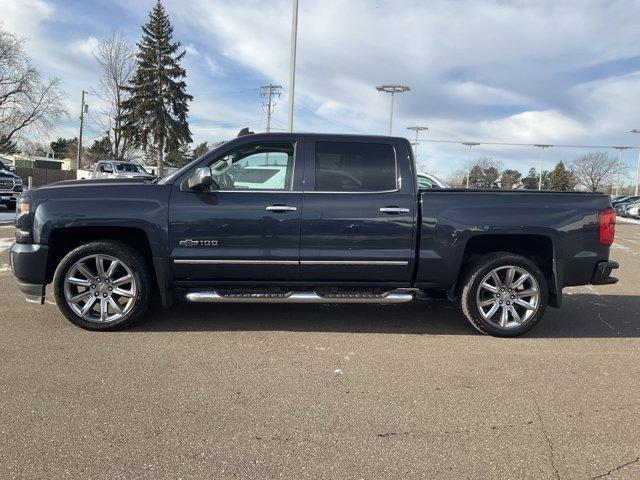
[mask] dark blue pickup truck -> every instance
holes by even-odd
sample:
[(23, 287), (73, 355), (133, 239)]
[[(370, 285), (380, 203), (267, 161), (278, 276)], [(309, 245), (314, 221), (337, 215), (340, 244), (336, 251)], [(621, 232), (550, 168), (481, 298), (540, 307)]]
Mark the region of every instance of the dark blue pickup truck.
[(177, 298), (188, 302), (369, 303), (400, 303), (425, 294), (457, 300), (468, 321), (480, 332), (500, 336), (514, 336), (529, 330), (541, 319), (547, 306), (561, 306), (563, 286), (616, 283), (610, 272), (619, 266), (608, 258), (615, 231), (615, 214), (604, 194), (450, 189), (419, 190), (410, 144), (406, 139), (392, 137), (303, 134), (250, 134), (230, 141), (154, 184), (132, 179), (67, 181), (28, 191), (19, 198), (16, 220), (16, 241), (11, 250), (11, 265), (19, 286), (29, 300), (43, 303), (46, 285), (52, 282), (56, 301), (63, 314), (73, 323), (89, 330), (109, 330), (123, 327), (144, 315), (155, 292), (166, 308)]

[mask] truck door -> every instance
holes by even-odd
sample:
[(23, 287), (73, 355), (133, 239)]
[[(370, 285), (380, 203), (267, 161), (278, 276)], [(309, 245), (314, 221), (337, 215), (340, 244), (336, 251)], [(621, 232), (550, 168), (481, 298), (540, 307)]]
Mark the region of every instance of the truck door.
[(417, 200), (414, 191), (415, 182), (410, 153), (402, 140), (387, 142), (376, 138), (371, 141), (327, 141), (311, 137), (307, 143), (301, 238), (301, 272), (303, 281), (360, 282), (372, 283), (383, 282), (396, 282), (409, 285), (414, 259)]
[(190, 191), (182, 181), (174, 182), (169, 211), (169, 231), (174, 278), (178, 280), (212, 281), (220, 283), (238, 281), (250, 282), (299, 280), (299, 239), (302, 204), (302, 167), (298, 173), (296, 166), (302, 157), (293, 137), (283, 136), (277, 141), (247, 142), (223, 150), (198, 166), (208, 166), (218, 187), (205, 192)]

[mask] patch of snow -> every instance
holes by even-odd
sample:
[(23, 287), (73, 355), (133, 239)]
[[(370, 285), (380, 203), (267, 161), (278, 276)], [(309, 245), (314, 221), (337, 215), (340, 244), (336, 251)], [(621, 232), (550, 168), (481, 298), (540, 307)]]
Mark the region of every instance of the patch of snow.
[(0, 252), (2, 252), (8, 250), (14, 242), (16, 240), (13, 238), (0, 238)]

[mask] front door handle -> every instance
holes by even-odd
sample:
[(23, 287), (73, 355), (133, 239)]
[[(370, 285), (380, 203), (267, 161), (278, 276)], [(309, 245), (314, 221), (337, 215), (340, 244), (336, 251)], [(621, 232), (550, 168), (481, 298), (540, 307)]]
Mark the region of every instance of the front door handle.
[(379, 209), (380, 213), (392, 214), (409, 213), (410, 209), (408, 208), (394, 207), (384, 207)]
[(279, 205), (274, 205), (270, 206), (267, 206), (266, 209), (267, 211), (278, 212), (282, 212), (297, 211), (297, 207), (293, 206)]

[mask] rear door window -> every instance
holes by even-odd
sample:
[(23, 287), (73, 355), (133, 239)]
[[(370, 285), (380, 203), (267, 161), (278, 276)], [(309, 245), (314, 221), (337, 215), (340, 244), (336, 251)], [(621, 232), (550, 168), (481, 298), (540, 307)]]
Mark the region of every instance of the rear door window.
[(315, 191), (322, 192), (376, 192), (397, 190), (398, 186), (398, 179), (395, 154), (394, 148), (390, 144), (355, 142), (315, 142)]

